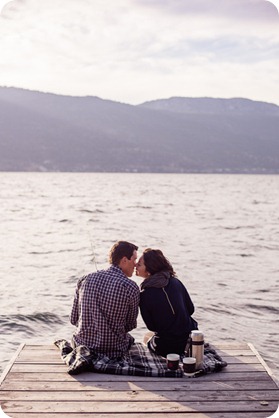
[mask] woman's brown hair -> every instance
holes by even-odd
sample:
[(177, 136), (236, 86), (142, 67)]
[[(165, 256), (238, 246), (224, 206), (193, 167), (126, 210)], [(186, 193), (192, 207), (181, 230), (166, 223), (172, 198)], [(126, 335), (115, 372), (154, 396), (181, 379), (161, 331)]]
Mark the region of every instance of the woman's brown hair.
[(174, 276), (176, 274), (171, 264), (167, 258), (166, 258), (161, 250), (157, 249), (146, 248), (143, 253), (144, 263), (147, 271), (152, 275), (156, 273), (164, 271), (168, 271), (170, 273)]

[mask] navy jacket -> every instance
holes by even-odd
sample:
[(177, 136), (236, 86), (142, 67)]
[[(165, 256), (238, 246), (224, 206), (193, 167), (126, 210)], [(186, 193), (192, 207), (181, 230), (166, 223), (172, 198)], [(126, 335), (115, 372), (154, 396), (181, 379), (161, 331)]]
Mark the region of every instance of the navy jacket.
[(158, 354), (165, 355), (171, 352), (182, 354), (184, 350), (189, 334), (193, 329), (197, 329), (197, 322), (190, 317), (194, 312), (194, 306), (187, 290), (180, 280), (174, 277), (170, 277), (168, 284), (164, 287), (147, 287), (142, 290), (140, 296), (140, 309), (142, 317), (148, 329), (154, 332), (157, 349)]

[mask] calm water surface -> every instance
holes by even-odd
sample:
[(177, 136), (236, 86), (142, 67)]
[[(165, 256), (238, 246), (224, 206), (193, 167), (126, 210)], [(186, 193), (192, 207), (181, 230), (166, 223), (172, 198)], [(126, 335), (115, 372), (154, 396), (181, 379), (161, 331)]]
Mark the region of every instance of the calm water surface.
[[(107, 254), (113, 243), (120, 239), (132, 241), (138, 245), (140, 251), (149, 246), (162, 249), (173, 265), (179, 277), (188, 288), (196, 308), (195, 317), (208, 342), (227, 341), (252, 342), (278, 377), (279, 371), (279, 351), (278, 344), (279, 322), (279, 176), (159, 174), (31, 173), (0, 173), (1, 290), (0, 317), (1, 340), (0, 365), (2, 369), (21, 342), (51, 344), (55, 338), (70, 338), (73, 331), (68, 319), (71, 308), (77, 278), (84, 274), (107, 266)], [(132, 334), (140, 341), (146, 329), (140, 317), (138, 327)], [(134, 277), (138, 284), (141, 279)]]

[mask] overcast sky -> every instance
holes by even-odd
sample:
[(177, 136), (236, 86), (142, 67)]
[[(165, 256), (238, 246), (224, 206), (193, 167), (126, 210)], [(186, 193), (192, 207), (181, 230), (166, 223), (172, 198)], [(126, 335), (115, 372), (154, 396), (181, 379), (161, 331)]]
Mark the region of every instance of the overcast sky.
[(265, 0), (35, 0), (0, 1), (0, 85), (17, 87), (69, 95), (90, 95), (132, 104), (136, 104), (149, 100), (176, 96), (191, 97), (243, 97), (279, 104), (279, 27), (278, 0), (274, 0), (274, 4)]

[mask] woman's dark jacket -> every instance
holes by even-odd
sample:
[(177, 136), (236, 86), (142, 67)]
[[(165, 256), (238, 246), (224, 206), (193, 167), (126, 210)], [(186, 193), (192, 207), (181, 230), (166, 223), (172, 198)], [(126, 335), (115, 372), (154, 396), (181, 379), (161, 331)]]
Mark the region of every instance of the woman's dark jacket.
[(152, 348), (156, 347), (155, 351), (159, 354), (165, 356), (169, 353), (183, 354), (189, 334), (193, 329), (197, 329), (197, 322), (191, 316), (194, 312), (194, 306), (187, 290), (181, 281), (167, 272), (161, 272), (146, 278), (141, 285), (140, 304), (140, 309), (142, 317), (148, 329), (154, 332), (155, 336), (153, 340)]

